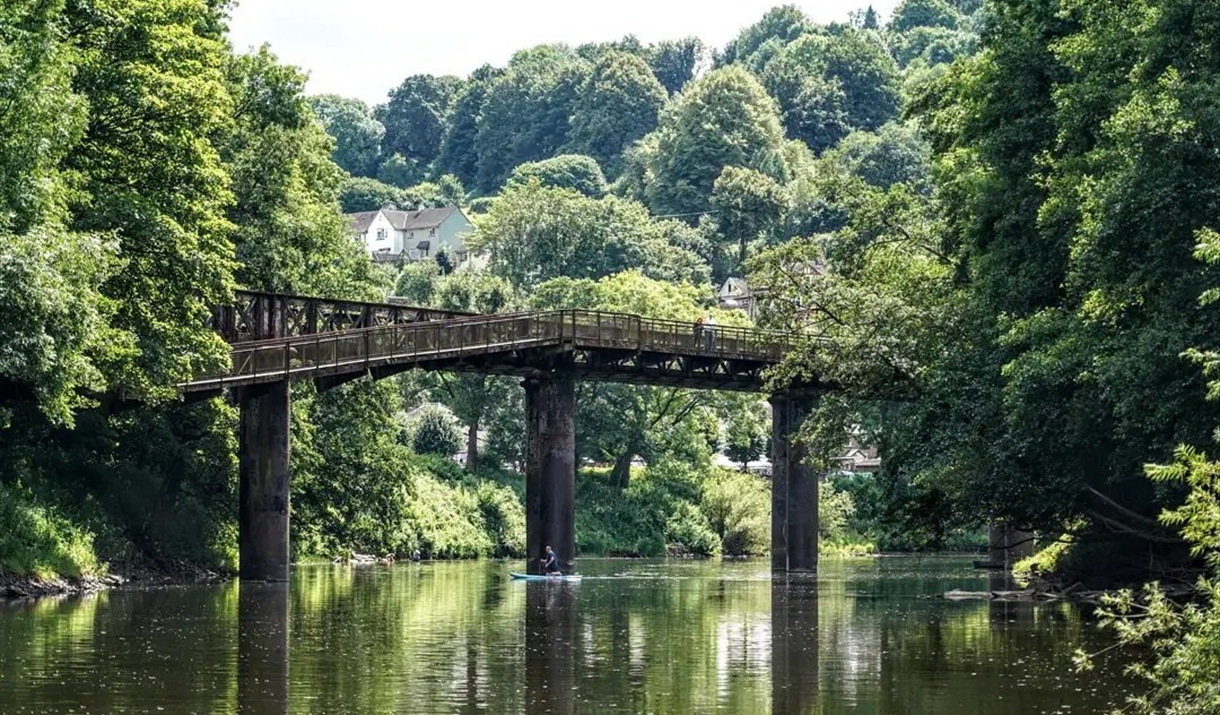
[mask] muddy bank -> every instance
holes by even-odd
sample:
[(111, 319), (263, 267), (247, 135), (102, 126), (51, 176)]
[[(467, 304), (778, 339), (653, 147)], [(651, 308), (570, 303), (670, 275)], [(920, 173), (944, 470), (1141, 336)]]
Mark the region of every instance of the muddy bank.
[(61, 577), (42, 578), (35, 575), (21, 575), (0, 573), (0, 601), (26, 600), (54, 596), (81, 595), (116, 588), (152, 588), (166, 586), (221, 582), (232, 578), (235, 574), (210, 570), (186, 564), (173, 564), (163, 567), (136, 567), (116, 568), (106, 575), (98, 577), (86, 577), (77, 579)]

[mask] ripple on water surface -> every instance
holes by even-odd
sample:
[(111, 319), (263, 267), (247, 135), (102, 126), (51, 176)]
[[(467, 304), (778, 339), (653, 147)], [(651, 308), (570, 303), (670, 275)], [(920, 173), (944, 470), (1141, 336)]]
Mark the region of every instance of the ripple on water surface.
[(767, 562), (581, 560), (582, 583), (511, 582), (508, 564), (487, 562), (363, 567), (301, 567), (287, 586), (241, 584), (101, 594), (83, 598), (0, 605), (0, 714), (175, 713), (266, 715), (286, 713), (703, 713), (855, 713), (884, 715), (1090, 713), (1118, 704), (1131, 687), (1118, 660), (1104, 660), (1088, 675), (1073, 672), (1070, 654), (1078, 647), (1096, 651), (1108, 644), (1107, 636), (1070, 606), (929, 599), (949, 589), (982, 590), (991, 587), (966, 558), (902, 557), (823, 563), (818, 579), (772, 579)]

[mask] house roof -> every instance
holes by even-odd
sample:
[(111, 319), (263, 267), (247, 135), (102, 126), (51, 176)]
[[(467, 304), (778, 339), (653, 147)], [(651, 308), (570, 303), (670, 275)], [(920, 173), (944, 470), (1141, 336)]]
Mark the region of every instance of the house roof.
[(355, 213), (346, 215), (354, 232), (360, 234), (365, 233), (379, 214), (383, 214), (395, 230), (403, 230), (433, 229), (439, 226), (455, 212), (460, 210), (456, 207), (449, 207), (424, 209), (416, 211), (401, 211), (385, 208), (376, 211)]
[(372, 211), (368, 212), (363, 212), (348, 214), (345, 215), (353, 231), (358, 234), (366, 233), (380, 211)]
[(749, 296), (749, 288), (745, 278), (737, 277), (729, 277), (718, 291), (718, 295), (723, 298), (735, 296)]
[(390, 221), (394, 228), (400, 230), (411, 230), (436, 228), (458, 209), (452, 206), (441, 208), (425, 209), (417, 211), (405, 211), (383, 210), (383, 212)]

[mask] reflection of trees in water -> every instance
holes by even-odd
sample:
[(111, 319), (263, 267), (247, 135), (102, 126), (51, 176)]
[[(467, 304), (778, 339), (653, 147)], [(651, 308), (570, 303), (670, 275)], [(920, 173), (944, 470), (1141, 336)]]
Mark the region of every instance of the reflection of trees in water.
[[(293, 711), (310, 712), (310, 703), (326, 703), (329, 710), (359, 713), (416, 711), (424, 704), (447, 710), (523, 712), (522, 688), (504, 688), (504, 683), (520, 682), (523, 671), (523, 652), (519, 650), (525, 590), (505, 581), (503, 563), (405, 564), (392, 567), (300, 569), (293, 585)], [(309, 671), (302, 670), (300, 653), (312, 664)]]
[(725, 579), (719, 563), (705, 562), (678, 565), (683, 579), (644, 579), (622, 582), (613, 588), (600, 587), (596, 581), (588, 581), (579, 587), (579, 619), (592, 635), (581, 646), (592, 656), (582, 658), (579, 679), (583, 700), (617, 704), (617, 712), (705, 712), (717, 710), (750, 713), (766, 710), (769, 654), (769, 582)]
[[(164, 705), (167, 712), (256, 713), (287, 712), (398, 712), (527, 713), (539, 708), (594, 712), (877, 713), (980, 712), (1015, 715), (1067, 704), (1080, 713), (1121, 697), (1114, 665), (1079, 679), (1070, 672), (1070, 651), (1079, 645), (1096, 651), (1105, 637), (1068, 607), (936, 600), (921, 595), (956, 588), (984, 589), (986, 581), (966, 568), (955, 578), (936, 580), (947, 569), (932, 561), (896, 579), (887, 574), (910, 567), (911, 559), (825, 565), (815, 587), (794, 591), (794, 582), (773, 584), (765, 565), (673, 561), (663, 567), (623, 564), (645, 577), (619, 580), (589, 579), (578, 585), (509, 583), (501, 563), (298, 568), (288, 596), (260, 603), (257, 588), (239, 591), (238, 583), (197, 589), (107, 594), (99, 597), (0, 609), (0, 698), (4, 702), (77, 704), (101, 712)], [(61, 672), (77, 673), (66, 689)]]
[[(37, 712), (39, 705), (53, 704), (53, 711), (117, 712), (162, 707), (167, 712), (233, 713), (235, 707), (235, 680), (229, 666), (236, 646), (236, 632), (225, 630), (236, 619), (236, 585), (230, 584), (212, 588), (113, 592), (0, 606), (0, 712), (9, 713), (13, 702)], [(182, 657), (185, 642), (191, 653), (207, 654), (198, 661)]]
[[(821, 700), (824, 713), (853, 712), (876, 713), (982, 712), (1011, 713), (1037, 712), (1049, 703), (1072, 706), (1082, 711), (1097, 711), (1097, 689), (1114, 688), (1114, 671), (1083, 679), (1072, 675), (1071, 653), (1078, 643), (1098, 643), (1105, 636), (1088, 627), (1074, 608), (1065, 605), (942, 600), (930, 595), (954, 589), (985, 590), (989, 584), (968, 573), (957, 579), (917, 578), (918, 573), (905, 580), (822, 580), (820, 601), (822, 684)], [(1079, 681), (1086, 688), (1065, 690), (1064, 683)]]

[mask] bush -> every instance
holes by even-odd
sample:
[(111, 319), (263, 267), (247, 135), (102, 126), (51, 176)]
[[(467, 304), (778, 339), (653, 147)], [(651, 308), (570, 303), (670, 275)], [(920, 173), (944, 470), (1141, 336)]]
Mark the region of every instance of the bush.
[(413, 493), (403, 517), (416, 534), (418, 548), (431, 558), (469, 558), (491, 555), (494, 549), (493, 541), (484, 525), (484, 516), (475, 492), (465, 487), (448, 485), (425, 473), (415, 473), (413, 477)]
[(462, 437), (460, 429), (452, 414), (438, 406), (428, 405), (423, 408), (414, 426), (412, 440), (413, 449), (418, 454), (432, 454), (446, 456), (452, 456), (460, 450), (462, 445)]
[(94, 534), (87, 529), (79, 526), (63, 516), (54, 507), (37, 504), (31, 495), (19, 489), (0, 485), (0, 561), (0, 571), (49, 577), (57, 574), (71, 577), (96, 576), (105, 572), (105, 565), (100, 563), (94, 548)]
[(768, 552), (770, 544), (770, 522), (771, 508), (769, 483), (753, 474), (718, 470), (703, 485), (701, 508), (714, 533), (719, 537), (722, 554), (731, 555), (760, 555)]
[(525, 513), (521, 499), (512, 488), (489, 481), (481, 481), (475, 492), (486, 530), (494, 542), (493, 555), (500, 557), (519, 557), (525, 555)]
[(594, 158), (583, 155), (567, 154), (536, 162), (527, 162), (516, 167), (504, 186), (506, 191), (526, 185), (535, 180), (539, 181), (543, 186), (575, 190), (588, 197), (596, 199), (603, 197), (608, 189), (603, 171)]
[(718, 539), (706, 517), (697, 507), (701, 473), (675, 462), (662, 462), (644, 470), (634, 469), (626, 489), (612, 485), (607, 468), (583, 470), (577, 480), (577, 552), (583, 555), (655, 557), (673, 554), (711, 555), (718, 552)]
[(677, 502), (665, 525), (665, 538), (668, 545), (667, 551), (672, 555), (682, 555), (687, 554), (706, 555), (720, 553), (720, 538), (712, 529), (705, 515), (695, 504), (685, 501)]

